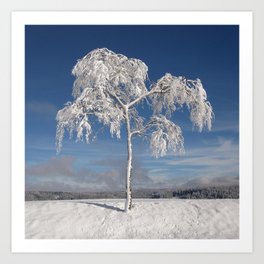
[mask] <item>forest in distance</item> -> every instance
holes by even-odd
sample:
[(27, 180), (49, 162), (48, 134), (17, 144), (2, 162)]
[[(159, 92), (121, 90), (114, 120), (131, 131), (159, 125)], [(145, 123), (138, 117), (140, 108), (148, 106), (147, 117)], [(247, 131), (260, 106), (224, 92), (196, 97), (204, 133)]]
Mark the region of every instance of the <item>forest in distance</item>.
[[(182, 188), (174, 189), (139, 189), (133, 191), (133, 198), (140, 199), (144, 198), (157, 199), (161, 198), (166, 199), (172, 198), (185, 199), (239, 199), (239, 185), (232, 185), (230, 186), (224, 186), (204, 187), (188, 188), (180, 189)], [(71, 192), (63, 192), (41, 191), (25, 191), (25, 201), (50, 200), (64, 200), (87, 199), (117, 199), (126, 197), (126, 193), (121, 191), (112, 192), (108, 191), (102, 192), (87, 192), (83, 193)]]

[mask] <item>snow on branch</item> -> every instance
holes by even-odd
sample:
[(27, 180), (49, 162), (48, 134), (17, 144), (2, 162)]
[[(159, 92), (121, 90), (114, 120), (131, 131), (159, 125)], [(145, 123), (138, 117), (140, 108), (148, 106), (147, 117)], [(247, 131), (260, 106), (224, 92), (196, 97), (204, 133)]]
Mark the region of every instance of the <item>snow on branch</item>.
[(207, 127), (210, 131), (211, 130), (213, 115), (213, 111), (211, 106), (207, 99), (206, 91), (205, 91), (201, 82), (199, 79), (195, 80), (188, 80), (183, 77), (176, 77), (171, 75), (167, 73), (154, 85), (151, 91), (151, 95), (153, 106), (154, 114), (158, 114), (165, 111), (167, 116), (169, 116), (175, 111), (180, 108), (182, 108), (185, 103), (190, 111), (190, 119), (194, 126), (200, 131), (202, 131), (203, 127)]
[(109, 92), (115, 95), (125, 104), (143, 94), (147, 91), (145, 84), (148, 68), (145, 63), (138, 59), (131, 58), (130, 59), (121, 54), (117, 54), (105, 48), (93, 50), (77, 62), (72, 71), (72, 73), (76, 78), (73, 89), (73, 95), (76, 99), (86, 87), (93, 87), (93, 89), (100, 90), (105, 93)]
[(69, 133), (71, 139), (74, 131), (76, 131), (77, 135), (77, 141), (82, 141), (84, 137), (87, 144), (89, 143), (89, 139), (92, 133), (92, 129), (88, 117), (90, 115), (96, 117), (98, 122), (109, 127), (110, 132), (113, 137), (114, 134), (118, 138), (120, 138), (120, 134), (121, 124), (124, 120), (124, 116), (123, 109), (118, 105), (116, 105), (114, 99), (108, 97), (103, 93), (94, 93), (92, 88), (87, 88), (82, 91), (80, 96), (72, 103), (68, 102), (63, 109), (59, 110), (56, 117), (57, 123), (56, 142), (57, 152), (60, 152), (65, 131), (66, 129)]
[[(153, 154), (156, 157), (165, 155), (169, 149), (175, 152), (183, 152), (183, 139), (180, 127), (167, 119), (164, 114), (168, 117), (175, 111), (186, 105), (190, 112), (190, 119), (194, 127), (201, 131), (205, 126), (210, 130), (213, 117), (213, 111), (211, 106), (207, 99), (206, 93), (200, 80), (189, 80), (184, 77), (176, 77), (167, 73), (148, 89), (146, 88), (145, 84), (147, 77), (148, 68), (145, 63), (138, 59), (128, 58), (121, 54), (117, 54), (105, 48), (93, 50), (77, 62), (71, 73), (76, 77), (73, 87), (73, 93), (74, 101), (68, 104), (57, 113), (57, 133), (56, 138), (58, 151), (60, 150), (65, 131), (66, 129), (71, 137), (76, 130), (77, 141), (85, 138), (87, 144), (92, 133), (92, 125), (88, 115), (94, 116), (97, 121), (109, 127), (111, 135), (120, 138), (120, 131), (122, 123), (129, 125), (128, 137), (138, 134), (140, 135), (148, 133), (151, 138), (151, 146)], [(139, 115), (136, 107), (143, 99), (150, 99), (153, 110), (153, 115), (148, 123), (144, 127), (144, 118)]]
[(183, 154), (184, 152), (184, 137), (183, 139), (181, 128), (169, 120), (163, 115), (157, 116), (152, 116), (150, 120), (144, 129), (147, 133), (149, 131), (151, 135), (150, 140), (150, 146), (152, 151), (152, 155), (157, 158), (167, 155), (167, 151), (171, 151), (176, 154), (176, 153)]
[(77, 132), (77, 140), (83, 140), (83, 136), (84, 136), (87, 143), (89, 143), (89, 137), (92, 132), (91, 126), (89, 123), (88, 116), (80, 107), (79, 108), (77, 103), (74, 103), (68, 102), (63, 109), (59, 110), (56, 117), (57, 122), (56, 140), (56, 144), (57, 152), (60, 152), (62, 145), (62, 141), (64, 137), (65, 130), (69, 131), (70, 139), (73, 135), (74, 130), (78, 131)]
[[(72, 73), (76, 78), (73, 85), (73, 92), (74, 102), (67, 105), (57, 113), (57, 133), (56, 138), (57, 150), (60, 150), (65, 130), (67, 130), (72, 137), (73, 131), (77, 131), (77, 140), (81, 140), (85, 137), (87, 144), (92, 131), (90, 122), (89, 124), (88, 115), (92, 115), (96, 117), (97, 121), (109, 127), (111, 135), (115, 135), (120, 139), (120, 127), (125, 118), (125, 112), (129, 103), (147, 92), (145, 84), (148, 68), (141, 60), (135, 59), (129, 59), (123, 55), (115, 53), (105, 48), (93, 50), (77, 62), (72, 71)], [(138, 125), (141, 121), (134, 118), (135, 121)]]

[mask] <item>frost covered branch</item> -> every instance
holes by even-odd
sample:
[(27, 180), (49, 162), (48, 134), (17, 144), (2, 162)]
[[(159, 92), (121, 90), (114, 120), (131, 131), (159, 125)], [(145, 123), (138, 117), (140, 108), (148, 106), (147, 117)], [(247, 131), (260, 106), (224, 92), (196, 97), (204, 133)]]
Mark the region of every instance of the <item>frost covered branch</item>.
[(81, 91), (87, 87), (91, 87), (102, 92), (108, 91), (113, 92), (120, 100), (126, 104), (148, 91), (145, 84), (148, 68), (145, 63), (138, 59), (129, 59), (125, 56), (121, 54), (117, 54), (105, 48), (102, 49), (97, 49), (87, 54), (85, 57), (78, 61), (72, 71), (73, 74), (76, 78), (73, 89), (73, 95), (76, 99), (81, 93)]
[(207, 95), (200, 80), (201, 79), (193, 80), (188, 80), (183, 77), (176, 77), (169, 74), (167, 74), (160, 79), (159, 79), (157, 83), (153, 88), (152, 99), (154, 114), (158, 114), (165, 111), (167, 116), (171, 116), (172, 112), (176, 111), (177, 109), (182, 108), (185, 103), (190, 112), (190, 119), (194, 126), (200, 131), (206, 126), (211, 131), (212, 124), (212, 120), (214, 116), (213, 111), (211, 105), (207, 100)]
[(136, 135), (136, 134), (143, 135), (150, 135), (150, 146), (152, 151), (152, 155), (157, 158), (161, 157), (166, 155), (168, 151), (172, 151), (173, 153), (184, 154), (184, 139), (182, 135), (182, 132), (180, 127), (169, 120), (163, 115), (158, 116), (152, 116), (147, 124), (139, 130), (136, 130), (131, 134)]

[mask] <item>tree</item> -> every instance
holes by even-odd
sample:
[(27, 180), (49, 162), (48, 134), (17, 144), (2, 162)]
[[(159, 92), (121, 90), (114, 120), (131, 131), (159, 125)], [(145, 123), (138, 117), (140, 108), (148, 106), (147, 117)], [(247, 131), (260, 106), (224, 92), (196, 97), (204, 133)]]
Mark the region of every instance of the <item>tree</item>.
[[(65, 130), (69, 132), (71, 138), (76, 131), (77, 140), (84, 140), (89, 143), (92, 136), (92, 123), (95, 120), (104, 125), (109, 127), (111, 135), (120, 138), (120, 130), (123, 123), (126, 127), (127, 145), (126, 197), (125, 211), (130, 210), (132, 205), (131, 190), (132, 160), (132, 138), (138, 135), (143, 136), (149, 136), (153, 156), (157, 158), (166, 155), (169, 150), (175, 154), (184, 152), (183, 139), (181, 128), (173, 122), (169, 120), (173, 112), (186, 105), (190, 112), (190, 119), (194, 126), (200, 131), (206, 126), (210, 131), (213, 114), (211, 105), (207, 100), (207, 96), (200, 80), (189, 80), (184, 77), (175, 77), (168, 73), (147, 88), (146, 83), (148, 79), (148, 68), (145, 63), (138, 59), (128, 58), (121, 54), (117, 54), (105, 48), (93, 50), (77, 62), (72, 71), (72, 73), (76, 78), (73, 85), (73, 93), (74, 101), (66, 103), (64, 108), (58, 111), (57, 116), (57, 126), (56, 141), (57, 151), (59, 152), (61, 148)], [(148, 120), (144, 120), (137, 109), (138, 104), (147, 99), (148, 105), (152, 106), (153, 114)]]

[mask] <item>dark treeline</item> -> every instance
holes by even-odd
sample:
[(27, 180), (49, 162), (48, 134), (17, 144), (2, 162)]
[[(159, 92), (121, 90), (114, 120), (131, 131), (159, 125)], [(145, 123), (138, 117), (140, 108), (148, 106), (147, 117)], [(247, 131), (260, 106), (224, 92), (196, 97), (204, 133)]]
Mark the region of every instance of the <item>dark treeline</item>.
[[(168, 198), (191, 199), (239, 199), (239, 186), (235, 185), (233, 186), (229, 186), (207, 187), (202, 188), (174, 189), (149, 189), (133, 190), (133, 198)], [(46, 200), (63, 200), (86, 199), (112, 199), (125, 198), (126, 196), (125, 192), (92, 192), (86, 193), (64, 192), (59, 192), (37, 191), (25, 191), (25, 201)]]
[[(39, 191), (26, 191), (25, 196), (25, 200), (27, 201), (42, 200), (62, 200), (85, 199), (111, 199), (126, 198), (126, 194), (124, 191), (108, 192), (89, 192), (85, 193), (65, 192), (59, 192)], [(153, 195), (154, 193), (158, 193), (160, 197), (158, 198), (172, 198), (173, 196), (173, 191), (171, 190), (164, 189), (160, 190), (154, 189), (141, 189), (139, 190), (134, 190), (133, 193), (133, 198), (154, 198)]]
[(59, 192), (39, 191), (26, 191), (25, 194), (25, 200), (27, 201), (42, 200), (63, 200), (84, 199), (102, 199), (106, 198), (110, 199), (121, 198), (125, 198), (125, 193), (119, 192), (112, 192), (114, 193), (108, 192), (93, 192), (85, 193), (65, 192)]
[(238, 199), (239, 197), (239, 186), (235, 185), (233, 186), (227, 186), (209, 187), (203, 188), (183, 189), (179, 189), (173, 192), (173, 197), (176, 197), (182, 199)]

